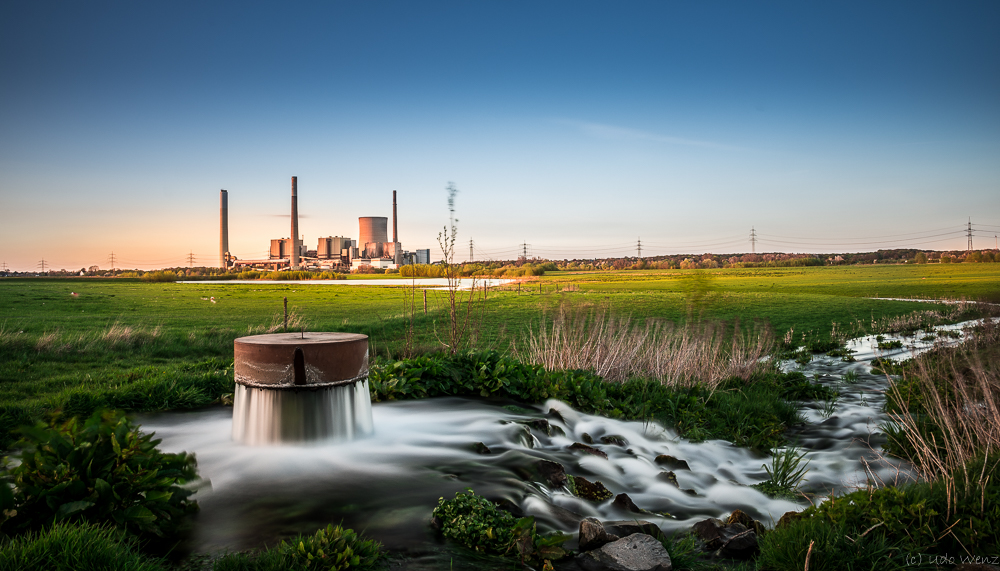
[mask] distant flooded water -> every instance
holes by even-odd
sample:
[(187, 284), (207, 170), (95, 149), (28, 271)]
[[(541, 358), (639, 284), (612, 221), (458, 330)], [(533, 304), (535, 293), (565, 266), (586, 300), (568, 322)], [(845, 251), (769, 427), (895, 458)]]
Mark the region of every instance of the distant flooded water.
[[(239, 284), (261, 285), (276, 284), (305, 285), (335, 285), (358, 286), (412, 286), (424, 289), (448, 289), (448, 282), (447, 278), (387, 278), (385, 279), (359, 279), (337, 280), (218, 280), (178, 281), (177, 283), (187, 284), (212, 285)], [(458, 280), (460, 289), (469, 289), (474, 285), (478, 288), (485, 286), (494, 287), (514, 282), (518, 280), (496, 278), (472, 280), (470, 277)]]

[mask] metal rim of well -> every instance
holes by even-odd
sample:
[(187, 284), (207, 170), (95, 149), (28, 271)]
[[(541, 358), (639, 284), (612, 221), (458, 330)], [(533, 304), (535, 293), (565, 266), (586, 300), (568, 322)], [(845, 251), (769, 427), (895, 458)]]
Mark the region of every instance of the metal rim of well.
[(287, 383), (283, 384), (269, 384), (256, 382), (244, 378), (238, 377), (234, 379), (236, 383), (249, 387), (272, 390), (292, 391), (315, 390), (322, 388), (334, 387), (354, 384), (361, 381), (367, 381), (369, 376), (367, 370), (366, 372), (353, 378), (324, 383), (303, 384), (299, 385)]

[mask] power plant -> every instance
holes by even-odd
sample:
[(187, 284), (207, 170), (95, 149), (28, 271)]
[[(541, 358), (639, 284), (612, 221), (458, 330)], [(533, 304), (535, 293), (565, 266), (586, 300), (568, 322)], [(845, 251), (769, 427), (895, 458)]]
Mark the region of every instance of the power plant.
[(220, 266), (229, 269), (253, 268), (278, 270), (321, 269), (348, 271), (364, 267), (387, 269), (414, 263), (429, 263), (429, 248), (411, 253), (403, 250), (399, 239), (397, 221), (397, 192), (393, 190), (393, 241), (388, 240), (388, 217), (359, 217), (359, 232), (357, 240), (342, 236), (319, 237), (315, 250), (306, 248), (298, 229), (298, 206), (297, 177), (293, 176), (291, 180), (291, 237), (271, 239), (268, 258), (240, 260), (230, 254), (228, 246), (228, 193), (223, 189), (220, 194)]

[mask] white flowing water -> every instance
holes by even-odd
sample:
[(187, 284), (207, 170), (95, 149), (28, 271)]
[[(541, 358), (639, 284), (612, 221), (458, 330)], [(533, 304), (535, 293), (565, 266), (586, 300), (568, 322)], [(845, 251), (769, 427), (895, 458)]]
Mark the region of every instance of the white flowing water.
[(273, 389), (236, 384), (232, 417), (232, 440), (250, 445), (308, 442), (328, 444), (352, 439), (373, 433), (373, 424), (368, 382), (366, 378), (354, 383), (331, 386)]
[[(843, 394), (834, 407), (806, 402), (801, 410), (807, 422), (793, 428), (791, 436), (805, 452), (809, 467), (802, 501), (774, 500), (748, 486), (768, 479), (763, 467), (769, 458), (721, 440), (693, 443), (657, 423), (629, 422), (580, 413), (563, 402), (553, 400), (537, 406), (464, 398), (443, 398), (375, 404), (371, 409), (373, 430), (368, 436), (341, 443), (251, 446), (232, 441), (238, 423), (259, 412), (218, 408), (194, 412), (163, 413), (139, 418), (145, 430), (155, 431), (164, 450), (196, 452), (201, 475), (207, 484), (195, 495), (201, 506), (192, 547), (200, 552), (253, 548), (298, 533), (309, 533), (332, 521), (362, 531), (394, 549), (435, 550), (435, 539), (427, 523), (439, 497), (449, 498), (466, 487), (493, 499), (506, 499), (537, 519), (540, 528), (575, 532), (581, 516), (615, 519), (643, 518), (655, 522), (666, 531), (686, 529), (703, 518), (723, 516), (738, 508), (770, 526), (787, 511), (800, 510), (832, 493), (842, 493), (874, 481), (880, 485), (914, 477), (906, 463), (881, 457), (885, 376), (871, 374), (868, 362), (877, 355), (874, 338), (854, 340), (856, 363), (821, 355), (805, 366), (786, 364), (837, 388)], [(539, 458), (562, 464), (568, 474), (601, 481), (613, 494), (627, 493), (640, 508), (657, 513), (637, 514), (621, 511), (609, 501), (593, 504), (531, 477), (532, 466)], [(679, 487), (665, 480), (654, 458), (665, 453), (687, 462), (689, 470), (674, 470)], [(608, 459), (569, 449), (570, 444), (583, 441), (586, 432)], [(625, 445), (601, 444), (600, 436), (624, 437)], [(900, 358), (911, 351), (902, 348), (881, 356)], [(474, 444), (482, 442), (491, 450), (489, 454), (478, 453)], [(930, 343), (916, 341), (913, 352), (925, 349)], [(843, 378), (847, 372), (857, 373), (857, 381)], [(552, 429), (537, 426), (545, 418)]]

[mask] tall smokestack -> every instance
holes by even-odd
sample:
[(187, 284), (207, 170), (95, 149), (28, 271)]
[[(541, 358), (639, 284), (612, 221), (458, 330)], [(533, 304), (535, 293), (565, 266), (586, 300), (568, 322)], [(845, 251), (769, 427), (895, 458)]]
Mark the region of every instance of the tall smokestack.
[(298, 223), (297, 194), (297, 177), (292, 175), (291, 180), (291, 242), (290, 269), (299, 269), (299, 246)]
[(402, 250), (399, 242), (397, 222), (397, 203), (396, 199), (397, 191), (393, 189), (393, 239), (394, 263), (398, 268), (401, 264), (402, 260)]
[(229, 250), (228, 239), (228, 195), (227, 190), (223, 189), (220, 192), (220, 267), (227, 268), (227, 263), (226, 256)]

